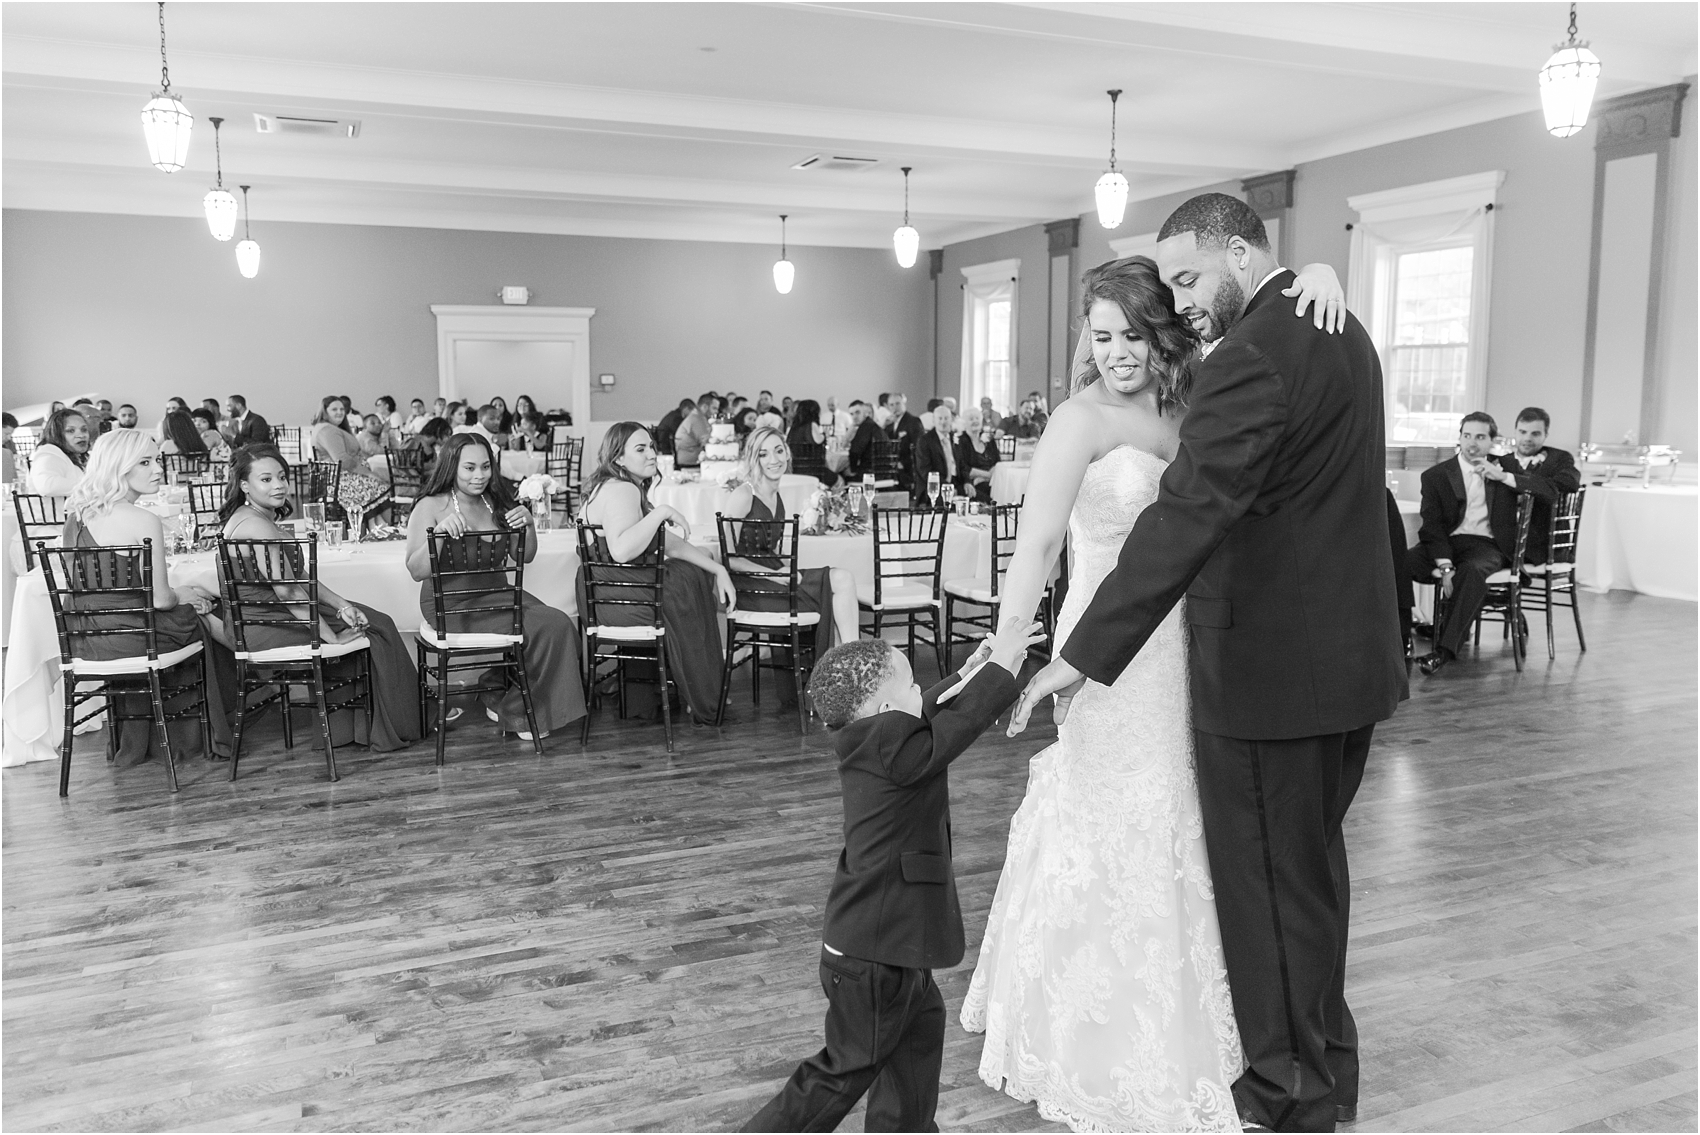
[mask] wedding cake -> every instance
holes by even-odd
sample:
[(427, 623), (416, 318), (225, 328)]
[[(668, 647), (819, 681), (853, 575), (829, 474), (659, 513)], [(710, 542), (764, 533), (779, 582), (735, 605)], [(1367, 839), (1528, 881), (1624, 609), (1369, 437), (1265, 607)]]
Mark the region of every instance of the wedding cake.
[(716, 422), (711, 427), (710, 439), (704, 447), (700, 468), (700, 474), (703, 481), (726, 483), (738, 474), (740, 449), (733, 424), (726, 422)]

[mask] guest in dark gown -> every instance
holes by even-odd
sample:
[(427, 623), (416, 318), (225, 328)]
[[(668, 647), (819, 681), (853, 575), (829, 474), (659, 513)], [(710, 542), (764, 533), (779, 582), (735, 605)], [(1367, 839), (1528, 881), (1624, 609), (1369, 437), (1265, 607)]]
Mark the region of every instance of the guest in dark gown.
[[(425, 623), (434, 625), (436, 617), (427, 532), (432, 529), (455, 538), (469, 531), (525, 530), (524, 562), (532, 563), (538, 548), (531, 512), (516, 502), (511, 487), (500, 474), (494, 449), (481, 434), (468, 433), (451, 436), (442, 446), (409, 519), (407, 563), (412, 578), (421, 581), (420, 604)], [(571, 617), (525, 591), (523, 598), (524, 655), (537, 727), (546, 736), (582, 718), (586, 712), (580, 673), (581, 640)], [(480, 694), (486, 714), (504, 730), (531, 741), (519, 686), (511, 684), (503, 694)], [(488, 601), (488, 592), (513, 585), (506, 572), (455, 578), (454, 589), (444, 596), (447, 611)], [(512, 633), (511, 615), (487, 611), (448, 616), (449, 625), (438, 629), (448, 633)], [(493, 682), (498, 676), (489, 672), (484, 678)]]
[[(347, 642), (364, 635), (370, 644), (367, 652), (373, 704), (370, 727), (364, 712), (351, 709), (332, 711), (330, 724), (333, 745), (360, 744), (379, 752), (400, 749), (420, 738), (417, 675), (408, 646), (391, 617), (379, 610), (343, 599), (321, 581), (318, 588), (321, 641), (328, 643)], [(259, 442), (233, 451), (227, 496), (219, 514), (225, 539), (286, 540), (295, 536), (277, 522), (291, 513), (289, 466), (275, 445)], [(306, 629), (298, 625), (270, 627), (249, 619), (246, 628), (246, 648), (256, 652), (310, 642)], [(327, 678), (341, 679), (353, 673), (359, 664), (358, 653), (325, 662)], [(272, 589), (279, 598), (287, 599), (300, 588), (282, 585)], [(227, 641), (235, 642), (230, 612), (225, 611)]]
[[(735, 485), (722, 515), (760, 520), (785, 520), (786, 508), (780, 493), (780, 478), (790, 470), (790, 451), (784, 439), (771, 427), (758, 427), (749, 437), (744, 450), (741, 480)], [(839, 641), (852, 641), (858, 637), (859, 614), (853, 577), (843, 568), (802, 568), (800, 574), (798, 609), (823, 615), (818, 632), (817, 657)], [(740, 586), (736, 602), (743, 610), (788, 611), (782, 581), (768, 577), (742, 577), (736, 581)], [(761, 546), (763, 538), (751, 529), (739, 530), (736, 555), (768, 569), (782, 566), (771, 545)]]
[[(125, 546), (151, 541), (157, 651), (162, 655), (200, 641), (206, 661), (208, 712), (211, 724), (213, 753), (204, 753), (198, 718), (174, 721), (167, 727), (175, 757), (197, 754), (230, 756), (231, 732), (226, 710), (234, 704), (234, 660), (228, 649), (216, 641), (203, 617), (212, 613), (218, 598), (208, 588), (192, 585), (171, 586), (168, 576), (165, 539), (161, 518), (135, 504), (139, 497), (156, 492), (164, 481), (158, 446), (149, 433), (121, 428), (100, 436), (91, 449), (83, 478), (68, 497), (62, 543), (66, 547)], [(143, 760), (153, 752), (159, 733), (151, 724), (151, 699), (145, 695), (122, 695), (121, 709), (143, 719), (122, 721), (117, 746), (119, 760), (128, 763)], [(93, 661), (145, 655), (147, 646), (143, 632), (130, 635), (106, 635), (79, 640), (79, 655)], [(199, 680), (201, 661), (190, 659), (161, 674), (164, 686), (186, 686)], [(179, 712), (194, 703), (193, 691), (166, 698), (167, 712)], [(94, 596), (73, 603), (77, 610), (97, 609), (104, 597)], [(113, 616), (104, 626), (133, 625), (134, 616)], [(114, 597), (107, 605), (126, 604), (130, 601)]]
[[(661, 525), (669, 525), (664, 544), (667, 567), (661, 614), (667, 631), (668, 670), (697, 723), (713, 723), (718, 713), (722, 659), (719, 614), (722, 607), (731, 608), (737, 599), (727, 572), (709, 553), (689, 542), (690, 528), (683, 515), (669, 506), (651, 506), (646, 489), (657, 470), (656, 453), (649, 431), (638, 422), (617, 422), (604, 436), (596, 468), (584, 481), (585, 500), (579, 518), (602, 527), (612, 557), (622, 563), (639, 562)], [(630, 625), (641, 620), (641, 612), (627, 606), (586, 614), (607, 625)], [(633, 570), (633, 579), (642, 579), (647, 573)]]

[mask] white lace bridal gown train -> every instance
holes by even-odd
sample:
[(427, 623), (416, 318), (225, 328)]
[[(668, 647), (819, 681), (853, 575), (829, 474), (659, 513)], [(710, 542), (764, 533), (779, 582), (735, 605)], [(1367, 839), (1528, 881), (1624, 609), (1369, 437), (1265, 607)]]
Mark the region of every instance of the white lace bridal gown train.
[[(1011, 823), (1006, 860), (961, 1018), (964, 1028), (987, 1034), (979, 1069), (982, 1080), (1078, 1131), (1240, 1130), (1230, 1087), (1245, 1066), (1227, 982), (1202, 831), (1191, 734), (1185, 633), (1178, 605), (1111, 688), (1087, 682), (1054, 743), (1032, 759), (1026, 796)], [(1116, 559), (1138, 513), (1155, 498), (1163, 460), (1125, 445), (1088, 466), (1070, 521), (1073, 576), (1058, 628), (1059, 641), (1066, 638)]]

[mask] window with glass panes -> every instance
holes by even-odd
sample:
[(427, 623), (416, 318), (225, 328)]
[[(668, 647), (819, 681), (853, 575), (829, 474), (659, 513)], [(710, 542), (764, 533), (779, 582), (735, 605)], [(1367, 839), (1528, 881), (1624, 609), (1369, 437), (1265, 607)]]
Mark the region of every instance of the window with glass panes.
[(1423, 443), (1446, 443), (1456, 436), (1459, 420), (1467, 410), (1474, 246), (1469, 245), (1398, 253), (1394, 273), (1393, 321), (1388, 380), (1392, 394), (1391, 437)]

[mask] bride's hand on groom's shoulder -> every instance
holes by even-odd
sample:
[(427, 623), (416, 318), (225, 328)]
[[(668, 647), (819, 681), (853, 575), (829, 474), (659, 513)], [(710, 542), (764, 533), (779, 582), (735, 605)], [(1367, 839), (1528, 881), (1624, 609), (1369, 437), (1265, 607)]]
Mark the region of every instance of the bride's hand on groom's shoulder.
[(1314, 304), (1313, 322), (1315, 327), (1333, 334), (1343, 330), (1345, 314), (1345, 296), (1337, 275), (1331, 266), (1323, 263), (1313, 263), (1305, 266), (1296, 273), (1294, 283), (1280, 293), (1288, 298), (1297, 297), (1295, 316), (1302, 318)]
[(1062, 658), (1058, 657), (1045, 666), (1027, 685), (1017, 702), (1006, 735), (1013, 737), (1024, 731), (1033, 710), (1042, 699), (1051, 695), (1057, 695), (1057, 702), (1053, 711), (1053, 723), (1059, 726), (1066, 720), (1069, 702), (1084, 682), (1084, 675)]

